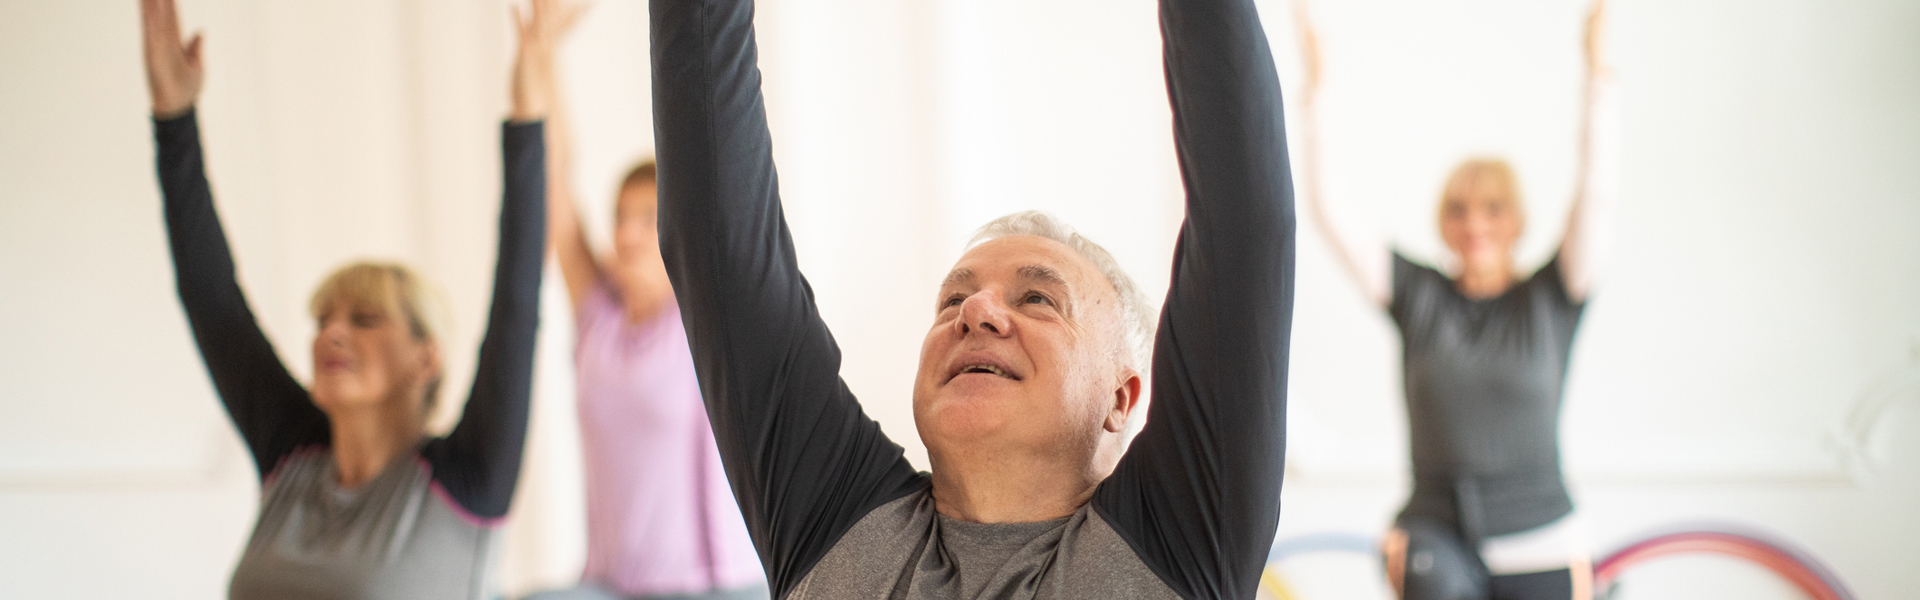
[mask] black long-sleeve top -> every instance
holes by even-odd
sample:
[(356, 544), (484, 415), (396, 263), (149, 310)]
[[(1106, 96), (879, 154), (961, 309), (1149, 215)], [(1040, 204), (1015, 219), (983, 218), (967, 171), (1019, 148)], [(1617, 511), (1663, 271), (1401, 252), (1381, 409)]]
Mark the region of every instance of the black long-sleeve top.
[(678, 298), (720, 451), (776, 597), (1135, 597), (1252, 598), (1277, 523), (1285, 437), (1284, 413), (1293, 287), (1295, 220), (1278, 79), (1252, 0), (1162, 0), (1160, 10), (1165, 64), (1187, 207), (1156, 341), (1148, 424), (1087, 506), (1066, 519), (1035, 524), (981, 525), (949, 519), (933, 512), (928, 475), (916, 472), (839, 379), (840, 351), (817, 312), (782, 214), (757, 68), (751, 0), (655, 0), (652, 4), (654, 104), (659, 167), (661, 246)]
[[(358, 490), (340, 490), (327, 446), (332, 441), (329, 421), (282, 363), (259, 326), (236, 279), (234, 263), (206, 180), (196, 116), (192, 113), (154, 122), (158, 170), (178, 292), (197, 344), (223, 404), (247, 446), (265, 486), (260, 517), (233, 581), (232, 597), (272, 597), (297, 592), (313, 597), (360, 598), (478, 597), (485, 594), (485, 563), (493, 522), (505, 516), (518, 478), (528, 417), (545, 233), (544, 146), (541, 123), (508, 124), (503, 127), (505, 182), (492, 304), (472, 387), (460, 422), (447, 437), (424, 440), (414, 458), (400, 460)], [(366, 555), (376, 548), (394, 554), (385, 562)], [(418, 502), (430, 492), (443, 502)]]

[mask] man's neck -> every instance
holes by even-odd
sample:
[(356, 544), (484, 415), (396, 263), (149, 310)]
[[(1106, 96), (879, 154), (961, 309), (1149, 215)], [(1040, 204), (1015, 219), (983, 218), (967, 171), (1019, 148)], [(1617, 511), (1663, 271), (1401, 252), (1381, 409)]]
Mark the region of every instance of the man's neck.
[(949, 460), (933, 459), (932, 479), (936, 511), (951, 518), (978, 523), (1013, 523), (1042, 521), (1069, 516), (1090, 500), (1094, 489), (1106, 473), (1095, 476), (1084, 463), (1078, 466), (1063, 464), (1056, 460), (1036, 460), (1020, 456), (995, 455), (960, 457)]

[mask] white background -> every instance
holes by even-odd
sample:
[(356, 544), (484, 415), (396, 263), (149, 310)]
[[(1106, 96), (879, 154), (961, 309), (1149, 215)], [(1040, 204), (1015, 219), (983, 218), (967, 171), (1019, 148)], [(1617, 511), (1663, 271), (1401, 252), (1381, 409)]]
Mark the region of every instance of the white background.
[[(1920, 4), (1903, 0), (1623, 2), (1616, 4), (1615, 55), (1623, 93), (1624, 159), (1611, 274), (1590, 305), (1576, 349), (1562, 431), (1570, 477), (1598, 553), (1659, 527), (1706, 520), (1747, 524), (1797, 542), (1830, 564), (1862, 598), (1900, 598), (1920, 584), (1920, 270)], [(158, 206), (134, 0), (0, 0), (0, 598), (219, 597), (252, 521), (258, 482), (205, 377), (174, 296)], [(846, 355), (844, 375), (871, 415), (924, 466), (906, 397), (934, 287), (973, 228), (998, 214), (1035, 207), (1056, 212), (1111, 249), (1155, 298), (1164, 288), (1180, 210), (1153, 3), (1146, 0), (770, 0), (761, 7), (762, 66), (788, 213), (807, 275)], [(306, 296), (325, 271), (353, 257), (391, 257), (417, 265), (452, 293), (456, 320), (450, 348), (475, 347), (490, 284), (499, 180), (498, 134), (511, 46), (504, 1), (439, 0), (302, 3), (181, 0), (187, 26), (207, 31), (209, 82), (201, 107), (213, 185), (254, 308), (295, 374), (308, 373)], [(1499, 154), (1517, 165), (1531, 210), (1521, 261), (1536, 265), (1551, 250), (1572, 184), (1582, 2), (1349, 0), (1315, 5), (1327, 54), (1328, 184), (1340, 201), (1414, 255), (1438, 258), (1432, 206), (1445, 170), (1469, 154)], [(1338, 273), (1316, 232), (1303, 221), (1293, 348), (1289, 471), (1280, 533), (1381, 531), (1404, 495), (1405, 445), (1394, 331)], [(569, 583), (582, 559), (577, 434), (571, 430), (570, 327), (558, 283), (549, 286), (529, 462), (501, 561), (508, 591)], [(650, 152), (644, 2), (600, 0), (563, 56), (580, 148), (576, 175), (595, 234), (603, 241), (611, 192), (625, 166)], [(1793, 597), (1760, 570), (1721, 558), (1680, 558), (1633, 571), (1620, 598)], [(1379, 597), (1378, 569), (1363, 557), (1327, 555), (1282, 565), (1304, 597)], [(1289, 94), (1299, 75), (1287, 3), (1260, 3)], [(448, 423), (471, 373), (471, 351), (450, 356)]]

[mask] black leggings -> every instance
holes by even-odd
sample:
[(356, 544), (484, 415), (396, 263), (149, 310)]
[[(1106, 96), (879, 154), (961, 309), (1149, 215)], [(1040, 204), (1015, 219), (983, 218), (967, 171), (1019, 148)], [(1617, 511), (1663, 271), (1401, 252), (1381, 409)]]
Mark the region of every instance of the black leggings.
[(1407, 535), (1402, 600), (1569, 600), (1573, 598), (1573, 577), (1570, 569), (1510, 575), (1491, 575), (1478, 554), (1478, 549), (1469, 546), (1462, 536), (1449, 527), (1419, 519), (1403, 519), (1399, 526)]

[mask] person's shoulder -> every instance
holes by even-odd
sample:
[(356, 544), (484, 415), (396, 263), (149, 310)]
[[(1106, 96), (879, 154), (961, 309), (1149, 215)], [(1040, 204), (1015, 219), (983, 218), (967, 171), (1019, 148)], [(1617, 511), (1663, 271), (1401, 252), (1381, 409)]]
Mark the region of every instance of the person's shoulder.
[(925, 546), (933, 534), (935, 518), (931, 488), (927, 487), (876, 507), (861, 516), (825, 550), (820, 559), (801, 576), (788, 598), (885, 597), (896, 587), (903, 572)]
[(1577, 308), (1585, 303), (1574, 299), (1569, 292), (1563, 272), (1560, 253), (1556, 252), (1543, 264), (1532, 273), (1523, 284), (1534, 295), (1554, 300), (1571, 308)]
[(1389, 250), (1394, 278), (1398, 280), (1404, 277), (1413, 277), (1447, 279), (1437, 268), (1426, 262), (1411, 256), (1399, 248), (1395, 247)]
[(622, 303), (610, 279), (603, 274), (593, 278), (580, 302), (575, 315), (578, 326), (584, 328), (611, 317), (617, 317), (623, 313)]
[[(1162, 556), (1145, 549), (1137, 550), (1098, 511), (1084, 508), (1067, 524), (1070, 530), (1062, 541), (1072, 552), (1073, 560), (1054, 575), (1054, 584), (1071, 597), (1089, 597), (1143, 599), (1173, 599), (1181, 597), (1159, 573), (1175, 574), (1171, 554)], [(1153, 568), (1156, 562), (1161, 569)]]
[(1392, 248), (1390, 252), (1392, 264), (1390, 285), (1392, 298), (1390, 304), (1396, 304), (1406, 299), (1440, 290), (1451, 289), (1453, 284), (1451, 279), (1435, 267), (1411, 257), (1398, 248)]

